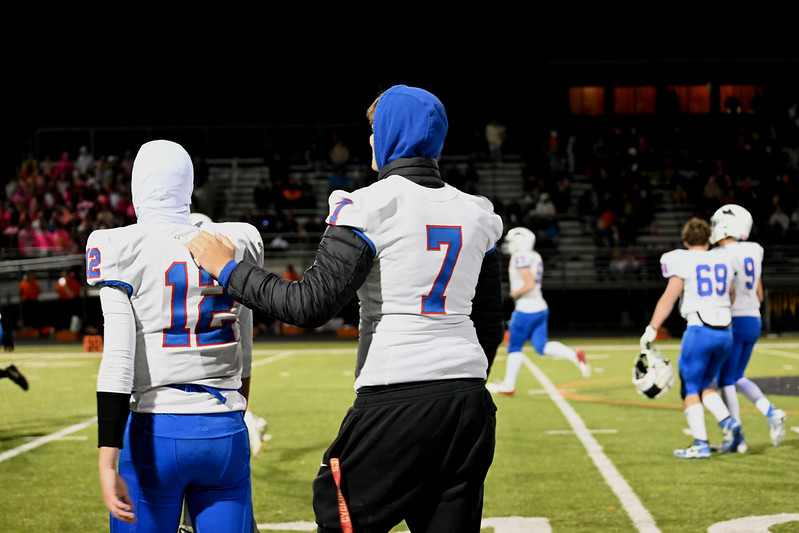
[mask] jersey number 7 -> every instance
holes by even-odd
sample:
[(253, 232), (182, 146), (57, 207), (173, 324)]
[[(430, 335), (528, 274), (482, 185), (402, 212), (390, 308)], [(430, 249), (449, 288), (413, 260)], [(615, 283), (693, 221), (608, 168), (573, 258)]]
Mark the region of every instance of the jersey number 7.
[(447, 250), (439, 272), (429, 293), (422, 297), (422, 314), (446, 314), (446, 299), (445, 292), (454, 270), (462, 245), (462, 231), (460, 226), (435, 226), (427, 225), (427, 251), (440, 251), (442, 243), (447, 245)]

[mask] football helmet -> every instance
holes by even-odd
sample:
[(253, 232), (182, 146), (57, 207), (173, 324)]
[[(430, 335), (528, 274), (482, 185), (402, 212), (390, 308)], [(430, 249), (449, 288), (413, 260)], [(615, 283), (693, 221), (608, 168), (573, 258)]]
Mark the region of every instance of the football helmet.
[(735, 204), (726, 204), (716, 210), (711, 219), (711, 230), (710, 241), (712, 245), (727, 237), (731, 237), (740, 241), (747, 240), (749, 236), (753, 223), (753, 218), (747, 209)]
[(638, 393), (651, 399), (659, 398), (665, 395), (673, 386), (675, 375), (674, 367), (669, 359), (662, 354), (654, 345), (648, 344), (646, 348), (641, 351), (635, 360), (632, 372), (632, 381)]
[(509, 230), (505, 237), (502, 247), (503, 252), (510, 255), (517, 252), (534, 250), (536, 239), (535, 234), (527, 228), (523, 227), (516, 227)]

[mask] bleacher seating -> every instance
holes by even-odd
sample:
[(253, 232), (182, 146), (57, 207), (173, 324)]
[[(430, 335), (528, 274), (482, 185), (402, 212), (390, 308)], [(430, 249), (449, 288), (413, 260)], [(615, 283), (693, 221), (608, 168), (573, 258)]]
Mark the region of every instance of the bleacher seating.
[[(476, 183), (477, 192), (491, 199), (506, 216), (515, 208), (523, 210), (522, 222), (506, 217), (506, 223), (536, 224), (536, 219), (529, 214), (536, 191), (527, 191), (530, 167), (540, 174), (541, 191), (552, 188), (560, 177), (566, 176), (570, 206), (556, 214), (557, 232), (548, 239), (539, 232), (539, 247), (547, 268), (546, 285), (549, 289), (662, 289), (664, 283), (657, 266), (660, 253), (682, 246), (679, 229), (692, 214), (708, 217), (712, 202), (703, 202), (702, 189), (718, 162), (741, 162), (750, 154), (705, 154), (707, 136), (715, 135), (713, 146), (721, 149), (724, 136), (742, 125), (747, 132), (770, 125), (756, 116), (720, 117), (690, 117), (690, 133), (679, 139), (677, 133), (664, 135), (654, 118), (630, 117), (610, 117), (602, 121), (570, 125), (582, 139), (583, 151), (574, 153), (568, 171), (564, 171), (566, 154), (560, 154), (561, 169), (547, 146), (527, 146), (524, 154), (505, 152), (502, 164), (489, 161), (485, 153), (446, 152), (439, 163), (446, 178), (446, 168), (458, 168), (463, 173), (472, 165), (480, 177)], [(312, 263), (323, 225), (307, 230), (302, 225), (325, 220), (332, 167), (327, 161), (307, 162), (301, 144), (282, 159), (288, 166), (272, 166), (265, 158), (206, 159), (207, 179), (199, 189), (199, 209), (218, 221), (247, 220), (261, 229), (268, 252), (266, 267), (281, 273), (290, 262), (301, 272)], [(580, 205), (585, 193), (606, 188), (603, 197), (595, 199), (599, 209), (608, 208), (607, 190), (617, 194), (619, 184), (629, 177), (631, 154), (637, 153), (635, 164), (643, 184), (650, 188), (650, 203), (644, 208), (651, 217), (631, 234), (609, 239), (597, 230), (598, 211), (585, 213)], [(799, 147), (789, 145), (799, 134), (769, 129), (770, 155), (789, 164), (783, 169), (762, 165), (753, 167), (758, 173), (752, 176), (733, 175), (732, 183), (743, 191), (741, 184), (760, 186), (755, 223), (759, 230), (767, 229), (772, 196), (781, 194), (791, 210), (796, 203)], [(264, 178), (275, 185), (277, 179), (307, 178), (312, 186), (315, 207), (290, 210), (301, 228), (290, 233), (275, 231), (279, 224), (262, 225), (266, 217), (279, 220), (289, 212), (276, 205), (260, 206), (253, 191)], [(784, 239), (762, 230), (754, 235), (766, 245), (764, 277), (770, 287), (794, 287), (799, 272), (798, 230)], [(33, 255), (25, 257), (22, 249), (9, 246), (1, 252), (6, 261), (0, 297), (12, 304), (17, 300), (16, 285), (23, 268), (34, 268), (49, 284), (57, 274), (57, 267), (31, 263)], [(355, 188), (364, 185), (375, 176), (360, 153), (346, 166)], [(671, 201), (675, 177), (690, 176), (693, 197), (679, 204)], [(72, 227), (78, 251), (92, 226), (78, 230)], [(116, 221), (127, 224), (135, 220), (129, 210)], [(45, 262), (54, 258), (50, 250), (38, 250)], [(83, 256), (75, 254), (69, 266), (80, 266)], [(598, 179), (600, 168), (609, 178), (603, 183)], [(127, 192), (123, 190), (97, 195), (105, 197)], [(8, 180), (7, 194), (14, 192), (12, 180)], [(21, 260), (25, 266), (16, 266), (7, 260)], [(523, 146), (524, 140), (518, 139), (514, 146)], [(563, 140), (572, 132), (561, 131)], [(640, 146), (646, 146), (646, 151), (634, 152)], [(774, 172), (783, 172), (776, 181)], [(751, 199), (742, 193), (742, 201)]]

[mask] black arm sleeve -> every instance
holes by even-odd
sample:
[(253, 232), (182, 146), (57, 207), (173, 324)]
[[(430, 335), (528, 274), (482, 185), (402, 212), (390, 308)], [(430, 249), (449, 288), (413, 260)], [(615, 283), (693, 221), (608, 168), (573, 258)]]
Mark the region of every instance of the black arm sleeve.
[(348, 228), (328, 226), (319, 245), (314, 264), (305, 272), (301, 281), (290, 281), (248, 262), (241, 262), (228, 277), (227, 290), (232, 297), (244, 305), (283, 322), (306, 328), (319, 327), (335, 316), (355, 295), (357, 290), (363, 283), (372, 267), (374, 256), (371, 248), (366, 240)]
[(489, 374), (498, 348), (504, 337), (503, 300), (501, 281), (501, 269), (499, 254), (496, 250), (484, 258), (474, 297), (472, 303), (472, 312), (470, 317), (475, 327), (478, 339), (488, 359), (488, 370)]
[(98, 429), (98, 447), (113, 447), (123, 449), (123, 440), (125, 428), (129, 414), (130, 394), (107, 392), (98, 392), (96, 393), (97, 399)]

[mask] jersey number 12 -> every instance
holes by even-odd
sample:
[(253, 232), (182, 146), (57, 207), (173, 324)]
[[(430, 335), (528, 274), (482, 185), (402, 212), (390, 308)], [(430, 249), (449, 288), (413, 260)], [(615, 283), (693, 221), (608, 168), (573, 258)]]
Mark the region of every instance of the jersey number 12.
[[(171, 310), (171, 326), (163, 332), (163, 347), (190, 347), (190, 336), (192, 332), (188, 325), (188, 308), (189, 280), (187, 264), (183, 262), (174, 262), (165, 273), (165, 284), (172, 287)], [(197, 346), (207, 346), (235, 342), (235, 336), (232, 326), (236, 319), (222, 320), (220, 325), (212, 326), (214, 315), (221, 313), (229, 313), (233, 306), (233, 300), (224, 289), (216, 294), (207, 294), (202, 297), (198, 306), (198, 317), (194, 330)], [(199, 287), (212, 286), (216, 283), (205, 270), (199, 269)]]

